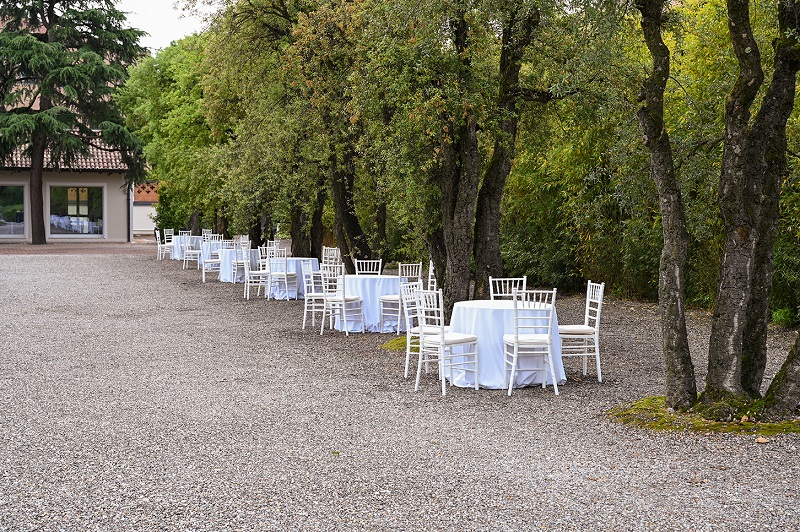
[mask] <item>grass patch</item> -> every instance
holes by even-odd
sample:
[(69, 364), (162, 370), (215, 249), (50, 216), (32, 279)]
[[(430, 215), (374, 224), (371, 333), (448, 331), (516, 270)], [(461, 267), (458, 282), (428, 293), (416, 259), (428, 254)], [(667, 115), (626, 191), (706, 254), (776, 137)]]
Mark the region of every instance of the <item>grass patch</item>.
[[(390, 351), (397, 351), (406, 352), (406, 336), (402, 335), (394, 338), (391, 340), (380, 346), (380, 348)], [(418, 347), (412, 347), (411, 352), (418, 352)]]
[(712, 421), (704, 418), (697, 412), (682, 412), (668, 411), (665, 407), (665, 400), (663, 396), (655, 396), (641, 399), (629, 404), (613, 408), (607, 413), (611, 419), (620, 423), (649, 429), (655, 431), (689, 431), (707, 433), (732, 433), (737, 434), (770, 436), (779, 434), (800, 432), (800, 420), (795, 420), (771, 423), (749, 421), (746, 416), (737, 421), (729, 422)]

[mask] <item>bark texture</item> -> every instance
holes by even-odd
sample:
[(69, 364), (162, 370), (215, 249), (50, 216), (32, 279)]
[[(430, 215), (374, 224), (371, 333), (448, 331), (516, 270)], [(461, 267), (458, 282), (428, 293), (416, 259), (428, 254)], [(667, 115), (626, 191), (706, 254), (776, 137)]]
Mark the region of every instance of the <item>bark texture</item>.
[(30, 191), (31, 212), (29, 217), (31, 230), (31, 243), (35, 245), (41, 245), (46, 244), (46, 232), (44, 222), (44, 210), (43, 177), (45, 148), (46, 148), (44, 136), (38, 133), (34, 133), (31, 148)]
[(766, 362), (766, 333), (769, 316), (768, 302), (773, 270), (772, 254), (779, 214), (778, 207), (781, 179), (785, 176), (786, 124), (793, 107), (797, 73), (800, 66), (798, 42), (789, 34), (798, 30), (798, 10), (793, 1), (779, 3), (779, 35), (774, 44), (775, 54), (774, 73), (756, 117), (751, 120), (751, 109), (764, 80), (760, 54), (750, 26), (749, 4), (747, 0), (728, 0), (728, 21), (731, 40), (740, 68), (739, 76), (726, 102), (726, 134), (718, 201), (727, 234), (709, 348), (709, 367), (703, 401), (712, 402), (731, 397), (758, 398)]
[(646, 43), (653, 62), (653, 70), (643, 84), (641, 99), (643, 103), (638, 112), (638, 120), (644, 134), (644, 141), (650, 152), (650, 170), (657, 187), (662, 218), (663, 246), (660, 261), (659, 284), (659, 302), (662, 336), (662, 350), (666, 368), (666, 382), (665, 397), (667, 407), (684, 410), (690, 408), (697, 399), (695, 376), (688, 344), (685, 315), (685, 275), (688, 245), (684, 207), (680, 187), (676, 177), (670, 140), (664, 124), (664, 94), (670, 70), (670, 51), (663, 41), (662, 28), (664, 0), (638, 0), (636, 6), (642, 15), (641, 25)]
[(488, 276), (503, 276), (500, 243), (501, 203), (507, 178), (511, 170), (515, 154), (515, 145), (519, 120), (518, 101), (520, 97), (519, 86), (519, 75), (524, 53), (530, 43), (533, 29), (537, 27), (540, 20), (539, 11), (535, 9), (520, 10), (520, 4), (513, 3), (503, 24), (502, 45), (500, 60), (500, 82), (497, 107), (502, 114), (499, 125), (499, 132), (495, 141), (491, 159), (484, 174), (477, 201), (474, 249), (475, 271), (475, 283), (474, 298), (484, 299), (489, 297)]
[(761, 416), (764, 421), (790, 419), (794, 414), (800, 403), (800, 335), (791, 350), (787, 359), (778, 373), (773, 380), (766, 394)]
[(353, 197), (353, 191), (355, 176), (353, 161), (352, 145), (348, 143), (341, 151), (341, 159), (334, 158), (332, 162), (330, 183), (331, 195), (335, 216), (335, 236), (341, 252), (342, 260), (348, 273), (355, 273), (355, 259), (370, 258), (372, 253), (355, 211), (355, 205)]

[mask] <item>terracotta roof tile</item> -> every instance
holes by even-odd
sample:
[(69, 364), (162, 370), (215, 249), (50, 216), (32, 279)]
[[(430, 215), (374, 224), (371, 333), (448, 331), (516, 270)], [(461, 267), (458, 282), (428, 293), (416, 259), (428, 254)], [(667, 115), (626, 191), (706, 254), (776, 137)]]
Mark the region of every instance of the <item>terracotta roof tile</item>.
[[(61, 167), (61, 171), (103, 171), (126, 172), (128, 168), (120, 153), (116, 151), (107, 151), (90, 145), (88, 155), (78, 154), (70, 165)], [(26, 169), (30, 168), (30, 157), (23, 153), (25, 148), (18, 148), (6, 161), (2, 163), (1, 167), (7, 169)], [(54, 170), (48, 151), (45, 154), (45, 168), (49, 170)]]

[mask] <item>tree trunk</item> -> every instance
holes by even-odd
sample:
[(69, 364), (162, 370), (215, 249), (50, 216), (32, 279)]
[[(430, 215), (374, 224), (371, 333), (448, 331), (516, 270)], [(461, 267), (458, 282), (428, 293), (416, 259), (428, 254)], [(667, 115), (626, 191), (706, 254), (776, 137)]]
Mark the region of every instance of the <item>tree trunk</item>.
[(794, 414), (800, 403), (800, 336), (798, 336), (785, 362), (773, 380), (766, 394), (763, 408), (760, 414), (761, 418), (765, 421), (790, 419)]
[(299, 204), (294, 204), (290, 210), (290, 225), (291, 247), (291, 255), (295, 257), (305, 257), (309, 256), (311, 249), (311, 242), (307, 228), (307, 218), (305, 210), (305, 205)]
[(665, 394), (667, 407), (683, 410), (690, 408), (697, 399), (696, 381), (688, 344), (685, 316), (685, 275), (688, 245), (685, 216), (680, 187), (676, 177), (670, 140), (664, 124), (664, 94), (670, 70), (670, 52), (663, 41), (661, 32), (664, 0), (638, 0), (636, 6), (643, 16), (641, 24), (645, 40), (653, 62), (653, 72), (643, 83), (641, 99), (645, 102), (637, 113), (639, 122), (644, 134), (644, 141), (650, 152), (650, 162), (651, 174), (657, 186), (662, 219), (663, 245), (660, 262), (659, 287), (659, 305), (662, 334), (662, 351), (667, 372)]
[(800, 12), (793, 2), (779, 2), (779, 36), (775, 41), (775, 64), (773, 77), (752, 125), (750, 110), (763, 82), (760, 53), (750, 27), (749, 6), (747, 0), (728, 0), (728, 17), (731, 40), (740, 68), (739, 76), (726, 102), (726, 133), (719, 201), (726, 230), (726, 241), (709, 350), (709, 368), (703, 400), (709, 402), (731, 397), (758, 398), (766, 361), (766, 334), (769, 315), (768, 300), (772, 279), (772, 255), (779, 213), (778, 206), (781, 179), (785, 176), (786, 123), (793, 107), (797, 73), (800, 68), (800, 48), (792, 34), (797, 32)]
[(331, 168), (331, 178), (330, 182), (331, 196), (335, 214), (335, 232), (342, 259), (348, 273), (355, 273), (354, 259), (370, 258), (372, 254), (365, 235), (356, 214), (353, 196), (354, 176), (352, 147), (347, 145), (341, 155), (342, 161), (338, 164), (337, 155), (335, 151)]
[(450, 149), (444, 147), (449, 153), (442, 185), (443, 221), (442, 227), (447, 255), (445, 267), (443, 288), (445, 313), (448, 321), (455, 302), (470, 299), (471, 259), (473, 247), (473, 229), (475, 221), (475, 209), (479, 178), (479, 157), (476, 117), (470, 115), (463, 126), (459, 128), (458, 139)]
[(484, 299), (489, 297), (488, 282), (489, 276), (503, 276), (500, 242), (501, 204), (507, 178), (511, 170), (514, 158), (518, 124), (519, 74), (523, 55), (530, 42), (532, 30), (539, 24), (539, 12), (535, 9), (529, 10), (526, 16), (518, 18), (518, 5), (513, 5), (503, 26), (501, 55), (500, 60), (500, 83), (497, 106), (503, 115), (500, 121), (499, 133), (495, 140), (492, 156), (482, 182), (477, 201), (474, 244), (475, 278), (474, 298)]
[(311, 257), (317, 257), (320, 262), (322, 261), (323, 248), (324, 244), (324, 234), (325, 230), (323, 222), (323, 215), (325, 202), (327, 191), (323, 183), (319, 183), (318, 186), (316, 201), (312, 217), (310, 240), (311, 240)]
[(42, 133), (34, 132), (32, 140), (31, 149), (30, 188), (30, 193), (31, 212), (29, 216), (31, 231), (31, 243), (35, 245), (41, 245), (46, 244), (46, 230), (44, 222), (44, 209), (43, 178), (45, 151), (46, 147), (45, 138)]

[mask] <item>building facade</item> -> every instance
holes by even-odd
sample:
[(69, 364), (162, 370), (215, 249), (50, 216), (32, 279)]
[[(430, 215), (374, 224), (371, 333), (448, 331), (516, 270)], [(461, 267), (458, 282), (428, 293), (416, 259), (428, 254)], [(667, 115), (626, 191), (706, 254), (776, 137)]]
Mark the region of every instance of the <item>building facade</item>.
[[(68, 241), (128, 242), (133, 240), (133, 194), (125, 179), (127, 168), (119, 153), (91, 147), (88, 155), (78, 156), (68, 168), (56, 169), (47, 164), (49, 157), (45, 157), (46, 164), (43, 179), (44, 212), (47, 242)], [(29, 215), (31, 211), (30, 198), (30, 160), (20, 151), (0, 166), (0, 242), (31, 242), (31, 235)]]

